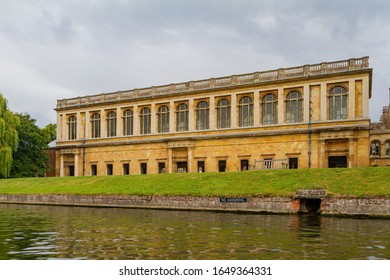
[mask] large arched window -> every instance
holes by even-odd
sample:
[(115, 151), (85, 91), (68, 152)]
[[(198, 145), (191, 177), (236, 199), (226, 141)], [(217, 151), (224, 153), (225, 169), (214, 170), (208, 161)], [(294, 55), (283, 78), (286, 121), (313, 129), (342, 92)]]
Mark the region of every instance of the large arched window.
[(128, 109), (124, 111), (123, 116), (123, 134), (124, 136), (133, 135), (133, 114), (132, 110)]
[(101, 121), (100, 114), (98, 113), (94, 113), (91, 118), (91, 137), (94, 138), (99, 138), (100, 136), (101, 125)]
[(207, 102), (206, 101), (203, 101), (199, 102), (196, 108), (196, 129), (199, 130), (204, 130), (209, 129), (209, 106)]
[(68, 140), (75, 140), (77, 137), (77, 120), (75, 116), (70, 116), (68, 119)]
[(116, 127), (117, 129), (116, 120), (116, 112), (112, 111), (108, 113), (107, 118), (107, 135), (108, 137), (112, 137), (116, 136)]
[(217, 106), (217, 128), (230, 128), (231, 109), (229, 100), (225, 99), (222, 99), (218, 101)]
[(177, 106), (176, 115), (176, 131), (188, 131), (188, 106), (184, 103), (182, 103)]
[(242, 98), (241, 98), (239, 102), (239, 127), (245, 127), (252, 126), (253, 124), (253, 102), (251, 97), (246, 96)]
[(303, 100), (302, 95), (300, 92), (296, 91), (293, 91), (289, 92), (286, 98), (286, 121), (288, 124), (295, 123), (301, 123), (303, 118)]
[(385, 145), (385, 156), (390, 156), (390, 140), (386, 142)]
[(370, 156), (380, 156), (380, 142), (378, 141), (373, 141), (371, 142), (370, 151)]
[(274, 94), (270, 93), (265, 95), (262, 99), (262, 124), (264, 125), (268, 125), (277, 124), (277, 98)]
[(146, 107), (142, 109), (140, 113), (140, 134), (150, 134), (151, 132), (151, 112), (149, 108), (147, 107)]
[(164, 105), (160, 107), (157, 114), (158, 114), (158, 133), (164, 133), (169, 132), (169, 111), (168, 107)]
[(347, 91), (344, 87), (340, 86), (335, 86), (330, 90), (328, 99), (329, 105), (328, 104), (329, 114), (329, 120), (336, 120), (347, 119)]

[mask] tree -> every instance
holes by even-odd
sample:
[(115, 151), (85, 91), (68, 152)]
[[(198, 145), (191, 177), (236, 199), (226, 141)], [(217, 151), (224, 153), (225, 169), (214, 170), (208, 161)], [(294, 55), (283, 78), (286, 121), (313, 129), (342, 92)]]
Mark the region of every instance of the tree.
[(12, 164), (13, 158), (13, 153), (16, 152), (18, 145), (18, 134), (17, 130), (19, 123), (18, 117), (8, 110), (7, 105), (7, 101), (0, 92), (0, 178), (6, 178), (9, 176)]
[(51, 138), (48, 133), (46, 133), (44, 129), (39, 128), (36, 124), (36, 119), (31, 118), (30, 114), (18, 114), (20, 121), (20, 125), (18, 130), (19, 138), (19, 142), (17, 151), (13, 155), (14, 160), (12, 166), (10, 175), (13, 177), (26, 177), (43, 176), (46, 171), (48, 163), (48, 155), (46, 151), (49, 142), (51, 142)]
[(47, 139), (47, 143), (49, 143), (55, 140), (56, 140), (56, 128), (57, 128), (56, 124), (49, 124), (45, 126), (46, 127), (42, 129), (42, 132), (46, 135)]

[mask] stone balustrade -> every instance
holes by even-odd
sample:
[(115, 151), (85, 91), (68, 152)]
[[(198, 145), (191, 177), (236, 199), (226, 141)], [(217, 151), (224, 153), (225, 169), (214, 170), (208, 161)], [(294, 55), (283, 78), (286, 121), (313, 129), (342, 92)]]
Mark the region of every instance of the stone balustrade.
[(346, 60), (331, 62), (288, 68), (281, 68), (276, 70), (257, 72), (253, 73), (216, 78), (166, 85), (109, 93), (105, 93), (94, 95), (58, 100), (57, 103), (57, 110), (72, 107), (82, 106), (119, 101), (158, 97), (170, 94), (177, 94), (217, 88), (223, 88), (244, 85), (249, 85), (264, 82), (275, 81), (334, 73), (348, 72), (365, 69), (369, 69), (369, 57), (363, 57), (361, 58), (354, 58)]

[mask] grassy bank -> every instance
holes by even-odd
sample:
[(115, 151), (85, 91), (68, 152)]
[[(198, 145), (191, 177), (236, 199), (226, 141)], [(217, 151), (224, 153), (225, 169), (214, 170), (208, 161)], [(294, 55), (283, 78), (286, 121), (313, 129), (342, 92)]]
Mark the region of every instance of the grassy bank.
[(33, 178), (0, 180), (0, 194), (110, 194), (133, 195), (177, 195), (202, 196), (292, 196), (298, 188), (325, 188), (329, 194), (335, 195), (359, 197), (380, 196), (390, 197), (390, 167), (376, 167), (374, 168), (331, 169), (270, 170), (220, 173), (195, 173), (187, 174), (183, 173), (150, 175), (110, 176), (46, 178)]

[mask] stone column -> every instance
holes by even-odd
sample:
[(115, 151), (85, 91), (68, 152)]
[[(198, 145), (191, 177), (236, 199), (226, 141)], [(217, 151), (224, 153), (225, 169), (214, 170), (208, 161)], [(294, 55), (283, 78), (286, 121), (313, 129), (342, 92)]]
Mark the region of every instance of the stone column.
[(58, 113), (57, 114), (57, 123), (58, 125), (56, 133), (56, 139), (59, 141), (63, 140), (62, 135), (62, 124), (63, 126), (62, 119), (63, 115)]
[(209, 127), (210, 129), (214, 129), (216, 128), (215, 121), (215, 101), (214, 96), (210, 96), (209, 111)]
[(260, 126), (260, 103), (259, 94), (260, 96), (259, 90), (255, 90), (254, 92), (253, 105), (254, 113), (253, 111), (254, 120), (253, 124), (255, 128), (256, 127)]
[(237, 96), (236, 94), (232, 94), (231, 97), (231, 128), (236, 128), (237, 126)]
[(364, 77), (362, 81), (362, 114), (363, 118), (369, 118), (369, 81), (369, 77), (367, 76), (368, 77)]
[(308, 121), (309, 123), (310, 115), (310, 86), (309, 84), (305, 84), (304, 86), (303, 95), (303, 122), (307, 123)]
[(169, 132), (171, 133), (175, 132), (175, 121), (174, 123), (175, 117), (175, 106), (174, 101), (170, 101), (169, 106)]
[(284, 122), (284, 92), (283, 88), (278, 88), (278, 101), (277, 110), (278, 124), (283, 124)]
[(134, 105), (133, 110), (133, 135), (138, 136), (136, 135), (140, 135), (139, 126), (139, 120), (140, 122), (139, 118), (138, 105)]
[(80, 112), (77, 112), (76, 115), (76, 126), (77, 124), (76, 131), (76, 139), (81, 139), (82, 137), (82, 123), (81, 116)]
[(123, 116), (122, 109), (119, 107), (118, 106), (116, 110), (117, 114), (117, 124), (116, 129), (117, 127), (116, 135), (119, 136), (123, 136)]
[(79, 171), (79, 156), (78, 152), (74, 154), (74, 176), (78, 176), (79, 174), (78, 169)]
[(195, 129), (195, 116), (194, 99), (192, 98), (189, 99), (188, 107), (189, 111), (188, 118), (188, 131), (194, 131)]
[(320, 145), (318, 159), (319, 163), (319, 167), (322, 168), (327, 167), (325, 166), (326, 154), (326, 144), (325, 140), (320, 140)]
[(85, 139), (89, 139), (91, 134), (90, 133), (90, 125), (91, 127), (90, 118), (90, 113), (91, 112), (87, 111), (85, 113), (85, 122), (84, 133), (84, 137)]
[(349, 168), (356, 167), (357, 165), (357, 156), (358, 158), (357, 149), (357, 139), (352, 138), (350, 139), (349, 140), (349, 145), (348, 162), (348, 166)]
[(103, 110), (100, 110), (101, 120), (101, 138), (104, 138), (108, 136), (107, 131), (107, 119), (105, 110), (101, 109)]
[(151, 106), (151, 134), (155, 134), (157, 133), (156, 124), (157, 120), (156, 122), (156, 108), (155, 103), (152, 103)]
[(349, 80), (348, 100), (348, 119), (355, 119), (355, 80)]
[(192, 173), (193, 171), (193, 147), (188, 147), (188, 171), (186, 172)]
[(172, 148), (168, 148), (168, 173), (172, 173), (173, 172), (173, 168), (172, 164), (173, 166), (172, 152)]
[(327, 101), (327, 84), (325, 83), (321, 83), (320, 88), (321, 88), (320, 93), (321, 91), (320, 98), (320, 112), (321, 112), (320, 116), (320, 120), (322, 121), (326, 121), (327, 119), (327, 105), (326, 107)]
[(67, 117), (64, 113), (62, 116), (62, 130), (61, 128), (62, 132), (62, 140), (68, 140), (67, 129)]
[(63, 177), (64, 175), (64, 155), (62, 154), (60, 154), (60, 177)]

